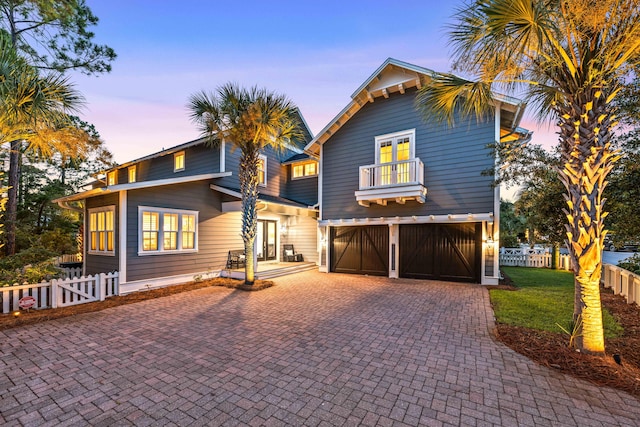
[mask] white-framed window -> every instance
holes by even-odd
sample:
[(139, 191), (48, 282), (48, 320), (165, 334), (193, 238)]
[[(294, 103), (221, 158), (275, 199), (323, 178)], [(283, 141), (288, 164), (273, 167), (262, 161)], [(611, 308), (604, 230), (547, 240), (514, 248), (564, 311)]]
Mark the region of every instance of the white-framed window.
[(176, 172), (181, 171), (185, 169), (185, 153), (186, 152), (182, 151), (174, 154), (174, 172)]
[(116, 185), (117, 183), (117, 171), (111, 171), (107, 173), (107, 185), (109, 186)]
[(134, 165), (135, 166), (130, 166), (128, 169), (128, 181), (129, 183), (133, 183), (136, 182), (137, 178), (136, 170), (136, 166)]
[(197, 252), (197, 234), (198, 212), (194, 211), (154, 207), (138, 206), (139, 218), (139, 234), (138, 255), (144, 255), (161, 254), (181, 252)]
[(87, 249), (89, 254), (100, 255), (115, 255), (115, 206), (111, 205), (97, 208), (90, 208), (88, 211), (88, 232), (89, 244)]
[(415, 158), (415, 129), (408, 130), (377, 136), (375, 138), (375, 157), (377, 165), (391, 164), (388, 166), (383, 166), (379, 168), (379, 185), (385, 185), (395, 183), (404, 183), (410, 181), (410, 171), (411, 165), (407, 161)]
[(292, 164), (292, 179), (297, 179), (309, 177), (313, 176), (317, 176), (318, 172), (318, 167), (316, 161), (307, 161), (307, 162)]
[(263, 155), (259, 155), (258, 166), (258, 184), (261, 186), (266, 186), (267, 180), (267, 157)]

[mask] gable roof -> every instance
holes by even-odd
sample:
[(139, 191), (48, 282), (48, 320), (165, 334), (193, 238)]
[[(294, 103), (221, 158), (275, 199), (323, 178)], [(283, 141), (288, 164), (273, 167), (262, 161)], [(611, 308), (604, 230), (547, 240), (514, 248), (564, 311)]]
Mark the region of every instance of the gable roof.
[[(305, 152), (316, 158), (319, 154), (321, 145), (325, 142), (347, 122), (350, 118), (369, 102), (374, 102), (375, 98), (382, 97), (388, 98), (391, 93), (397, 92), (404, 94), (407, 89), (415, 88), (419, 89), (423, 87), (424, 82), (437, 74), (432, 70), (392, 58), (388, 58), (364, 82), (351, 96), (352, 101), (311, 140), (305, 147)], [(515, 130), (522, 117), (524, 110), (524, 103), (518, 99), (499, 94), (494, 94), (495, 99), (500, 103), (501, 113), (501, 127), (511, 130)]]

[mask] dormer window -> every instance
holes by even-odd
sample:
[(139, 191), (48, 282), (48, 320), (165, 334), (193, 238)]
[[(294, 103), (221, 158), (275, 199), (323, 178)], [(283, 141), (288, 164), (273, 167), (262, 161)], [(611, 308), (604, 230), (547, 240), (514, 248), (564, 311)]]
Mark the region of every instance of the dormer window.
[(107, 185), (109, 186), (116, 185), (117, 183), (117, 171), (111, 171), (107, 173)]
[(308, 161), (308, 162), (293, 164), (292, 167), (292, 179), (297, 179), (306, 177), (315, 176), (318, 174), (317, 167), (317, 161)]
[(130, 166), (128, 169), (128, 182), (131, 183), (137, 182), (136, 181), (136, 166)]
[(185, 169), (185, 153), (186, 152), (183, 151), (176, 153), (174, 155), (174, 172), (176, 172), (181, 171)]

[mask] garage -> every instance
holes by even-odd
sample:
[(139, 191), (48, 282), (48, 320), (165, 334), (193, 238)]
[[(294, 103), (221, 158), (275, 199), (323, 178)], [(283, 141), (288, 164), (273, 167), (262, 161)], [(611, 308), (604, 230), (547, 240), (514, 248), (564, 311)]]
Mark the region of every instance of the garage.
[(458, 223), (456, 224), (412, 224), (400, 225), (399, 240), (399, 277), (422, 279), (465, 282), (480, 283), (481, 274), (482, 223)]
[(331, 272), (388, 276), (389, 250), (389, 228), (386, 224), (377, 226), (332, 227), (330, 233), (331, 248), (330, 252), (331, 258), (330, 264)]

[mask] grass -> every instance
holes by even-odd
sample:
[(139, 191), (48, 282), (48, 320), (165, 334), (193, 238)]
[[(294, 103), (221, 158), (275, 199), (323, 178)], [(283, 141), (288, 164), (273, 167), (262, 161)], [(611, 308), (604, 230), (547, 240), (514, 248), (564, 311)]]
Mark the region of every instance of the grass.
[[(514, 291), (494, 289), (490, 291), (491, 300), (498, 323), (554, 332), (562, 332), (562, 328), (571, 331), (574, 296), (574, 282), (572, 273), (562, 271), (539, 268), (509, 267), (503, 267), (503, 271), (508, 275), (519, 289)], [(603, 319), (606, 338), (613, 338), (622, 335), (623, 329), (606, 309), (603, 309)]]

